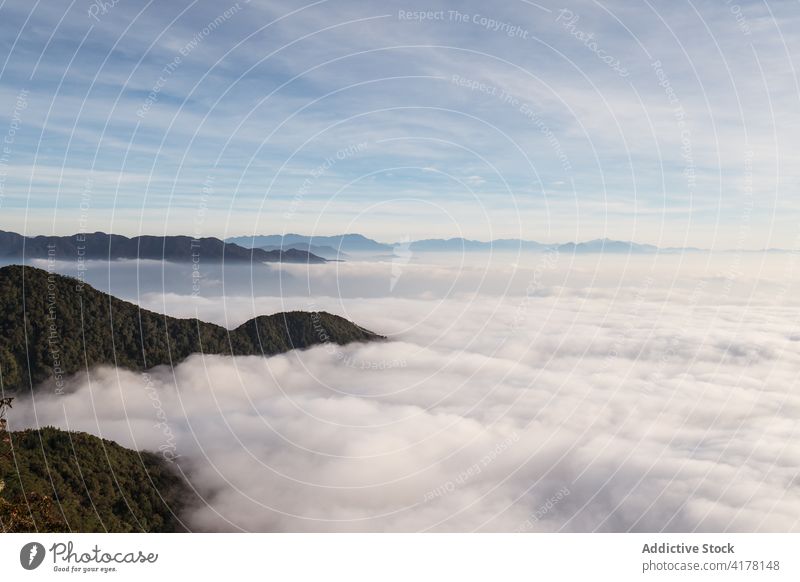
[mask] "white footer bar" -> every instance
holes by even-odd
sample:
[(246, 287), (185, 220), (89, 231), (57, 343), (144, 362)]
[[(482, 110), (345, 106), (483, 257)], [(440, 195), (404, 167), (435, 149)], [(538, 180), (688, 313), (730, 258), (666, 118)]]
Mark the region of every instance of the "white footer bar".
[(0, 539), (0, 563), (3, 580), (165, 580), (170, 577), (191, 576), (201, 580), (252, 580), (306, 581), (314, 580), (360, 582), (486, 581), (579, 580), (704, 580), (800, 581), (800, 534), (343, 534), (115, 534), (1, 534)]

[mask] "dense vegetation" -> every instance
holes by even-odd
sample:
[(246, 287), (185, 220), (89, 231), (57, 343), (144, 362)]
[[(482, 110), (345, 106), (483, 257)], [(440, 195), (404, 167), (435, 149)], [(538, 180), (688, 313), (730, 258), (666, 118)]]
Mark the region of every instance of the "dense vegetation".
[(382, 338), (340, 317), (326, 313), (290, 312), (256, 318), (231, 331), (219, 326), (195, 320), (178, 319), (154, 313), (96, 290), (73, 279), (30, 267), (10, 266), (0, 269), (0, 385), (6, 393), (17, 392), (24, 388), (32, 388), (47, 380), (60, 384), (68, 376), (101, 364), (114, 365), (133, 370), (143, 370), (159, 365), (177, 364), (193, 353), (229, 355), (269, 355), (329, 342), (343, 344), (355, 341), (368, 341)]
[(0, 532), (165, 532), (186, 531), (176, 515), (191, 499), (191, 491), (173, 465), (156, 454), (129, 450), (109, 441), (85, 433), (69, 432), (48, 428), (0, 434)]
[(186, 236), (141, 236), (132, 238), (99, 232), (65, 236), (47, 236), (25, 237), (16, 233), (0, 231), (0, 257), (20, 261), (24, 259), (45, 258), (68, 261), (91, 260), (145, 259), (184, 262), (214, 263), (223, 261), (230, 262), (281, 262), (324, 263), (325, 259), (303, 250), (270, 251), (244, 248), (236, 244), (230, 244), (216, 238), (204, 238), (196, 239)]

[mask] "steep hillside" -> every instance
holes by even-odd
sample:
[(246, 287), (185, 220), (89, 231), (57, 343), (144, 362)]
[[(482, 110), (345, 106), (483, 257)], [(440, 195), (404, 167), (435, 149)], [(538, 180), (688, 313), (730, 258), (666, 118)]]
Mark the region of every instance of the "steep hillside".
[(113, 365), (132, 370), (144, 370), (158, 365), (177, 364), (193, 353), (228, 355), (270, 355), (330, 342), (338, 344), (383, 339), (378, 335), (366, 330), (343, 318), (326, 313), (291, 312), (258, 317), (233, 330), (196, 320), (178, 319), (148, 311), (84, 285), (73, 279), (30, 267), (10, 266), (0, 269), (0, 380), (3, 390), (11, 393), (37, 386), (48, 379), (60, 386), (66, 377), (100, 364)]
[(191, 490), (172, 464), (154, 453), (133, 451), (86, 433), (68, 432), (48, 427), (38, 431), (30, 430), (0, 434), (0, 532), (176, 532), (185, 530), (177, 515), (193, 497)]

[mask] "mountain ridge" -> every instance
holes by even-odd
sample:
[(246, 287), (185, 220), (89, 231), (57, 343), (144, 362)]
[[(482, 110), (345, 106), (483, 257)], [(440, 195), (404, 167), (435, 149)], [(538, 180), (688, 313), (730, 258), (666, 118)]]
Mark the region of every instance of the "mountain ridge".
[(326, 245), (315, 245), (301, 242), (297, 243), (286, 244), (282, 246), (276, 245), (268, 245), (257, 248), (267, 251), (281, 250), (285, 252), (296, 250), (304, 251), (323, 258), (329, 261), (340, 261), (350, 257), (345, 253), (340, 251), (333, 247)]
[(0, 443), (0, 533), (39, 532), (156, 532), (167, 533), (188, 531), (179, 517), (184, 509), (197, 501), (190, 487), (173, 464), (154, 452), (130, 450), (112, 441), (82, 432), (70, 432), (51, 427), (1, 433)]
[(143, 371), (159, 365), (175, 365), (194, 353), (236, 356), (258, 355), (267, 356), (327, 343), (344, 344), (357, 341), (377, 341), (385, 338), (338, 316), (323, 312), (287, 312), (256, 317), (231, 330), (195, 319), (179, 319), (155, 313), (97, 290), (75, 279), (35, 268), (13, 265), (0, 268), (0, 388), (9, 393), (38, 389), (46, 381), (54, 382), (56, 391), (62, 389), (68, 377), (98, 365), (111, 365), (136, 371)]
[(248, 248), (252, 247), (261, 248), (270, 246), (275, 247), (284, 247), (301, 244), (323, 247), (327, 246), (336, 249), (338, 253), (379, 252), (392, 251), (393, 245), (375, 241), (357, 233), (327, 236), (309, 236), (292, 233), (282, 235), (267, 235), (228, 237), (224, 241)]
[(462, 237), (448, 238), (432, 238), (392, 243), (382, 243), (356, 233), (326, 236), (304, 235), (291, 233), (284, 235), (262, 235), (229, 237), (224, 241), (246, 247), (255, 244), (257, 248), (295, 248), (302, 244), (311, 249), (316, 245), (333, 247), (339, 252), (359, 253), (370, 252), (390, 252), (398, 248), (402, 248), (419, 252), (454, 252), (525, 251), (543, 251), (554, 250), (584, 254), (601, 253), (624, 253), (647, 254), (660, 252), (671, 253), (684, 251), (701, 252), (704, 250), (692, 247), (679, 248), (673, 247), (663, 248), (648, 244), (602, 238), (579, 242), (547, 243), (522, 239), (495, 239), (491, 241), (483, 241), (468, 239)]
[(161, 260), (170, 262), (217, 263), (225, 261), (235, 263), (249, 262), (326, 263), (325, 259), (307, 251), (295, 249), (266, 251), (261, 249), (251, 249), (213, 237), (197, 238), (182, 235), (166, 236), (143, 235), (130, 238), (125, 236), (101, 232), (76, 234), (65, 236), (49, 236), (43, 235), (28, 237), (17, 233), (0, 230), (0, 259), (22, 260), (27, 259), (82, 260), (122, 260), (126, 259)]

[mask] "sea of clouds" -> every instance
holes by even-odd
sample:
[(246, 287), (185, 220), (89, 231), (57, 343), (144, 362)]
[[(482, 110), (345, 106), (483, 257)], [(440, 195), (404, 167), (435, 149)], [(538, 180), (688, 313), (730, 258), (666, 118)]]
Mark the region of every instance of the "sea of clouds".
[(523, 256), (416, 256), (400, 265), (392, 260), (284, 266), (204, 268), (200, 292), (192, 296), (192, 269), (143, 263), (94, 264), (87, 281), (155, 311), (235, 326), (256, 315), (289, 309), (328, 310), (390, 337), (384, 343), (322, 346), (268, 358), (196, 355), (172, 368), (157, 368), (143, 374), (103, 367), (74, 378), (65, 396), (38, 394), (32, 406), (15, 406), (13, 427), (50, 425), (97, 434), (130, 447), (158, 451), (178, 465), (198, 494), (184, 519), (190, 530), (208, 531), (800, 531), (800, 444), (800, 396), (796, 387), (800, 367), (797, 284), (800, 261), (793, 253), (578, 256), (542, 253)]

